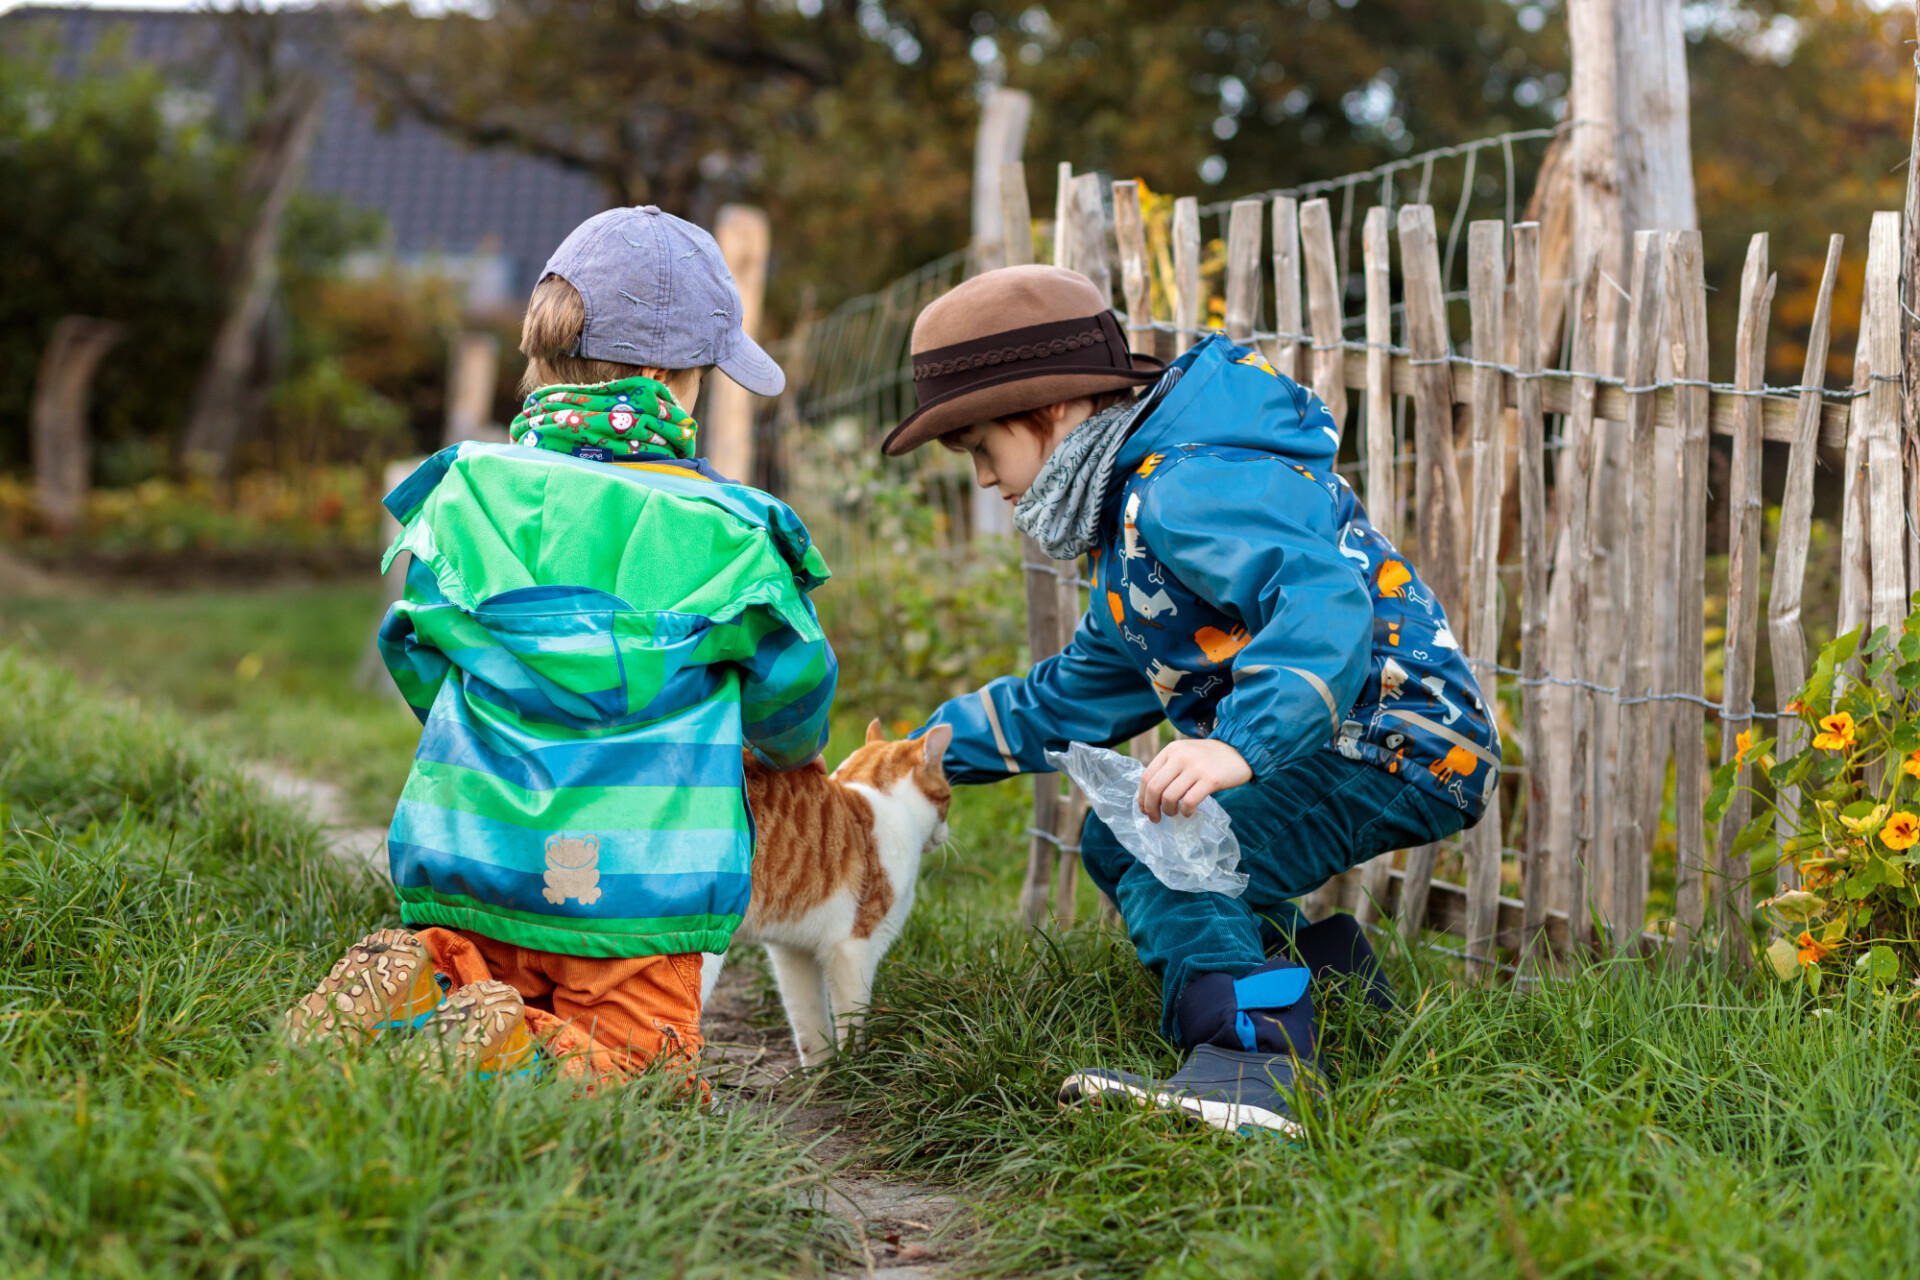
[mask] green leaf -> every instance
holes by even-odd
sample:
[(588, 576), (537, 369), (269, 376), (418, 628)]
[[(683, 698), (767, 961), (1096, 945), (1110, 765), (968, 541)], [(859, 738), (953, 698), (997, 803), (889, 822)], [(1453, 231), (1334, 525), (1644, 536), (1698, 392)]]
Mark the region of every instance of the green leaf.
[(1895, 681), (1901, 688), (1910, 690), (1920, 687), (1920, 661), (1905, 661), (1898, 666), (1894, 672)]
[(1897, 647), (1899, 653), (1903, 659), (1909, 662), (1920, 661), (1920, 630), (1914, 629), (1915, 619), (1910, 617), (1908, 627), (1903, 633)]
[(1736, 781), (1737, 768), (1730, 760), (1714, 770), (1712, 777), (1712, 786), (1704, 806), (1704, 816), (1707, 823), (1716, 824), (1722, 820), (1730, 804)]
[(1857, 963), (1866, 968), (1874, 981), (1878, 983), (1889, 982), (1899, 975), (1899, 963), (1896, 954), (1890, 947), (1882, 944), (1876, 944)]
[(1865, 645), (1865, 652), (1872, 653), (1879, 651), (1885, 646), (1889, 633), (1889, 628), (1883, 625), (1875, 629)]
[(1820, 940), (1825, 944), (1831, 945), (1839, 943), (1846, 937), (1848, 930), (1848, 913), (1844, 913), (1838, 917), (1827, 922), (1823, 928)]
[(1902, 720), (1895, 725), (1890, 735), (1890, 740), (1894, 749), (1902, 754), (1908, 754), (1920, 749), (1920, 721), (1910, 720)]
[(1877, 807), (1874, 801), (1870, 799), (1861, 799), (1849, 804), (1840, 811), (1842, 816), (1847, 818), (1858, 819), (1866, 817)]
[(1780, 849), (1776, 843), (1769, 839), (1757, 847), (1749, 855), (1748, 866), (1749, 876), (1758, 876), (1778, 865), (1780, 860)]
[(1798, 972), (1797, 949), (1789, 939), (1782, 937), (1776, 939), (1766, 950), (1765, 955), (1776, 976), (1783, 980), (1792, 980)]
[(1804, 922), (1826, 910), (1826, 904), (1819, 896), (1804, 890), (1791, 890), (1761, 905), (1769, 908), (1788, 921)]
[(1823, 976), (1822, 970), (1817, 963), (1803, 967), (1808, 987), (1812, 994), (1817, 995), (1819, 992)]
[(1814, 754), (1808, 750), (1803, 752), (1784, 761), (1778, 762), (1768, 773), (1769, 780), (1777, 788), (1796, 786), (1807, 777), (1814, 763)]
[(1878, 683), (1897, 655), (1891, 652), (1881, 654), (1864, 669), (1864, 678), (1869, 682)]
[(1830, 660), (1830, 665), (1836, 667), (1851, 659), (1858, 650), (1864, 629), (1864, 625), (1838, 637), (1822, 648), (1821, 661), (1825, 662)]
[[(1774, 819), (1773, 814), (1769, 811), (1758, 815), (1746, 824), (1736, 837), (1729, 849), (1728, 857), (1736, 858), (1746, 853), (1764, 840), (1771, 846), (1772, 842), (1768, 839)], [(1777, 849), (1773, 849), (1773, 856), (1777, 862)]]

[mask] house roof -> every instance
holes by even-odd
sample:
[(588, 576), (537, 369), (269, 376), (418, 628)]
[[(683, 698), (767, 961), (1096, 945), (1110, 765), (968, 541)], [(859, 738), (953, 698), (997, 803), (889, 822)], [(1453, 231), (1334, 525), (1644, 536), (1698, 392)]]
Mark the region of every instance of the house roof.
[[(329, 85), (323, 118), (306, 164), (305, 187), (384, 214), (394, 253), (406, 261), (439, 254), (459, 258), (497, 253), (505, 285), (523, 298), (550, 253), (577, 224), (612, 203), (593, 179), (550, 161), (510, 151), (477, 149), (419, 120), (404, 117), (383, 126), (373, 106), (359, 96), (352, 71), (324, 23), (300, 23), (296, 14), (287, 35), (292, 58), (323, 67)], [(30, 23), (50, 30), (69, 68), (78, 69), (91, 51), (112, 40), (122, 41), (125, 56), (161, 65), (169, 74), (225, 103), (233, 98), (220, 27), (233, 16), (219, 13), (35, 6), (18, 8), (0, 17), (0, 44)]]

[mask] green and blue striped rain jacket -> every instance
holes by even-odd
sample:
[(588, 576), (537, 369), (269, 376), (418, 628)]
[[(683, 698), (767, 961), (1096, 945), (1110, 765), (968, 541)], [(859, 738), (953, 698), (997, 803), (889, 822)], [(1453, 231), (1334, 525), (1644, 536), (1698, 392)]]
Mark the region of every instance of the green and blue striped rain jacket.
[(433, 456), (385, 499), (404, 529), (386, 558), (411, 553), (405, 594), (382, 622), (378, 645), (397, 686), (424, 724), (419, 749), (389, 830), (391, 872), (406, 924), (451, 926), (533, 949), (579, 956), (624, 957), (725, 949), (749, 902), (753, 833), (743, 791), (742, 745), (776, 769), (802, 766), (824, 746), (837, 666), (806, 594), (829, 576), (797, 515), (769, 495), (669, 465), (618, 465), (516, 446), (463, 443)]

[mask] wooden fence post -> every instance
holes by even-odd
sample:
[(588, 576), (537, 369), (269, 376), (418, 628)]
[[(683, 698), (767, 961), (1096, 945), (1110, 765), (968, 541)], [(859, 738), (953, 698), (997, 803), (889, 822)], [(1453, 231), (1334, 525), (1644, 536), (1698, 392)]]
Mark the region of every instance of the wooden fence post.
[(1151, 303), (1151, 272), (1137, 181), (1122, 180), (1113, 182), (1116, 242), (1120, 262), (1122, 286), (1127, 313), (1129, 350), (1152, 355), (1154, 344)]
[(1183, 353), (1194, 345), (1202, 316), (1200, 260), (1200, 236), (1198, 202), (1195, 197), (1181, 197), (1175, 201), (1172, 224), (1175, 277), (1174, 316), (1176, 353)]
[[(1483, 690), (1497, 690), (1500, 624), (1498, 563), (1504, 467), (1505, 377), (1493, 364), (1504, 350), (1504, 224), (1499, 220), (1476, 221), (1469, 227), (1469, 271), (1472, 349), (1475, 361), (1472, 376), (1473, 501), (1467, 647)], [(1469, 981), (1491, 977), (1499, 892), (1503, 828), (1496, 771), (1489, 769), (1485, 814), (1465, 837), (1467, 895), (1466, 970)], [(1494, 696), (1484, 698), (1491, 716)]]
[[(741, 327), (752, 337), (759, 328), (770, 253), (770, 222), (764, 210), (748, 205), (728, 204), (719, 210), (713, 235), (739, 288), (742, 300)], [(746, 483), (752, 483), (754, 395), (723, 376), (714, 379), (706, 424), (706, 450), (715, 470)]]
[(1230, 211), (1226, 276), (1225, 325), (1227, 336), (1237, 344), (1250, 347), (1258, 316), (1261, 280), (1260, 262), (1263, 204), (1259, 199), (1234, 201)]
[(1465, 586), (1462, 574), (1467, 543), (1461, 490), (1453, 443), (1452, 381), (1445, 306), (1432, 207), (1407, 204), (1398, 213), (1407, 323), (1416, 410), (1416, 509), (1418, 529), (1418, 568), (1450, 619), (1465, 619)]
[[(1405, 298), (1405, 315), (1416, 412), (1416, 470), (1415, 497), (1419, 570), (1450, 620), (1465, 619), (1463, 567), (1466, 543), (1460, 486), (1453, 445), (1452, 383), (1444, 301), (1433, 212), (1428, 205), (1404, 205), (1398, 217)], [(1401, 928), (1409, 938), (1417, 937), (1424, 924), (1437, 846), (1428, 844), (1408, 852), (1400, 914)]]
[[(1808, 677), (1808, 658), (1800, 619), (1809, 546), (1820, 419), (1824, 401), (1819, 389), (1824, 383), (1829, 344), (1831, 304), (1845, 237), (1832, 235), (1809, 333), (1776, 547), (1768, 617), (1770, 653), (1774, 672), (1776, 707), (1785, 707)], [(1778, 722), (1777, 757), (1785, 760), (1801, 751), (1803, 726), (1795, 717), (1783, 715)], [(1778, 886), (1783, 889), (1798, 883), (1792, 861), (1783, 861), (1778, 870)], [(1799, 788), (1784, 789), (1781, 808), (1789, 813), (1798, 807)], [(1791, 822), (1783, 814), (1779, 825), (1783, 836), (1791, 831)]]
[(1591, 949), (1596, 941), (1591, 890), (1599, 881), (1594, 864), (1596, 847), (1594, 726), (1596, 718), (1596, 694), (1585, 684), (1592, 676), (1591, 614), (1597, 533), (1591, 508), (1593, 491), (1599, 472), (1600, 428), (1595, 416), (1598, 330), (1599, 254), (1591, 250), (1584, 255), (1573, 314), (1570, 407), (1566, 429), (1574, 454), (1572, 475), (1562, 491), (1568, 506), (1568, 546), (1574, 559), (1569, 604), (1573, 641), (1567, 678), (1574, 683), (1571, 700), (1573, 728), (1569, 752), (1569, 804), (1572, 821), (1571, 843), (1568, 855), (1566, 900), (1572, 944)]
[[(497, 383), (500, 340), (496, 334), (482, 331), (461, 333), (455, 340), (450, 353), (447, 404), (442, 447), (468, 440), (485, 439)], [(724, 472), (751, 483), (750, 477), (737, 472)], [(507, 442), (505, 434), (497, 434), (497, 442)]]
[(1366, 382), (1364, 408), (1367, 465), (1365, 502), (1372, 524), (1391, 542), (1399, 538), (1391, 394), (1391, 291), (1388, 210), (1381, 205), (1368, 210), (1363, 225), (1363, 260), (1366, 300)]
[(1627, 600), (1635, 600), (1621, 664), (1621, 718), (1613, 872), (1608, 913), (1616, 952), (1635, 956), (1644, 924), (1648, 863), (1654, 831), (1646, 828), (1643, 797), (1653, 785), (1656, 704), (1648, 699), (1653, 695), (1657, 613), (1650, 601), (1661, 588), (1655, 579), (1656, 550), (1654, 381), (1660, 338), (1663, 258), (1660, 232), (1644, 230), (1635, 233), (1626, 353), (1628, 466), (1627, 471)]
[[(1061, 776), (1055, 773), (1034, 774), (1028, 862), (1019, 899), (1022, 923), (1035, 928), (1046, 914), (1049, 890), (1060, 853), (1058, 844), (1062, 813)], [(1061, 644), (1060, 595), (1056, 576), (1045, 552), (1036, 541), (1024, 533), (1019, 536), (1026, 603), (1026, 626), (1030, 661), (1037, 662), (1059, 650)], [(1007, 165), (1002, 171), (1003, 231), (1008, 266), (1033, 262), (1032, 228), (1024, 175), (1017, 165)]]
[[(1697, 697), (1705, 696), (1704, 629), (1705, 561), (1709, 455), (1708, 390), (1704, 385), (1709, 373), (1706, 327), (1706, 298), (1701, 237), (1697, 230), (1669, 232), (1666, 275), (1676, 427), (1681, 447), (1677, 533), (1680, 563), (1675, 588), (1677, 635), (1676, 692)], [(1683, 961), (1704, 924), (1708, 868), (1713, 864), (1703, 811), (1706, 779), (1705, 708), (1697, 703), (1675, 703), (1676, 916), (1672, 955)]]
[(1314, 199), (1299, 207), (1300, 229), (1306, 272), (1308, 304), (1312, 336), (1312, 390), (1328, 405), (1338, 430), (1344, 431), (1347, 405), (1344, 377), (1341, 282), (1338, 274), (1328, 200)]
[(1001, 165), (999, 195), (1001, 203), (1003, 266), (1030, 265), (1033, 260), (1033, 244), (1030, 201), (1023, 164), (1019, 162), (1008, 162)]
[(1521, 695), (1526, 774), (1526, 821), (1522, 840), (1520, 876), (1523, 904), (1521, 947), (1523, 964), (1537, 963), (1549, 903), (1547, 839), (1550, 807), (1547, 732), (1547, 567), (1549, 530), (1545, 501), (1545, 430), (1541, 381), (1541, 288), (1539, 262), (1539, 223), (1525, 222), (1513, 227), (1513, 272), (1519, 462), (1518, 476), (1522, 566), (1521, 607)]
[(1110, 303), (1112, 298), (1112, 279), (1107, 242), (1101, 179), (1096, 172), (1076, 176), (1072, 182), (1068, 217), (1071, 225), (1070, 240), (1071, 257), (1067, 265), (1089, 278), (1104, 299)]
[[(1738, 731), (1751, 729), (1758, 619), (1758, 577), (1762, 521), (1761, 478), (1762, 413), (1759, 399), (1742, 400), (1734, 434), (1730, 482), (1729, 557), (1726, 647), (1721, 718), (1723, 763), (1736, 753)], [(1752, 237), (1743, 273), (1736, 347), (1736, 389), (1756, 390), (1763, 382), (1766, 335), (1774, 283), (1768, 272), (1768, 236), (1763, 232)], [(1729, 855), (1722, 864), (1727, 886), (1722, 897), (1723, 953), (1729, 963), (1741, 968), (1751, 962), (1747, 933), (1750, 897), (1746, 869)], [(1722, 824), (1720, 847), (1726, 850), (1751, 813), (1751, 795), (1737, 790)]]
[(1299, 357), (1303, 330), (1301, 299), (1302, 280), (1299, 242), (1297, 201), (1292, 197), (1277, 197), (1273, 203), (1273, 261), (1276, 295), (1276, 328), (1279, 334), (1275, 363), (1277, 370), (1288, 378), (1298, 381), (1301, 373)]
[[(1380, 533), (1396, 545), (1399, 536), (1396, 485), (1397, 474), (1391, 403), (1391, 293), (1388, 210), (1382, 205), (1368, 210), (1363, 226), (1363, 266), (1366, 294), (1366, 384), (1363, 410), (1367, 465), (1365, 503), (1371, 521)], [(1371, 860), (1362, 867), (1360, 897), (1354, 913), (1362, 925), (1377, 924), (1388, 898), (1394, 854), (1390, 851)], [(1280, 223), (1276, 200), (1276, 227)]]
[(1867, 465), (1869, 480), (1869, 541), (1871, 553), (1871, 625), (1874, 630), (1884, 627), (1897, 637), (1908, 613), (1905, 553), (1906, 532), (1900, 432), (1901, 334), (1899, 295), (1901, 216), (1897, 211), (1875, 212), (1870, 229), (1865, 286), (1875, 316), (1867, 393)]
[(1057, 167), (1055, 213), (1052, 250), (1052, 265), (1069, 268), (1073, 265), (1072, 231), (1073, 227), (1073, 186), (1074, 174), (1070, 162), (1061, 161)]

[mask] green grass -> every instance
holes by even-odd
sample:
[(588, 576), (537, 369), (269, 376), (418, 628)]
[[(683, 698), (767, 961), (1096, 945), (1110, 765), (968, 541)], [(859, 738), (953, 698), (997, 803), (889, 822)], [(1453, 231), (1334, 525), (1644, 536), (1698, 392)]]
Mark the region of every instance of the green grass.
[[(763, 1118), (695, 1116), (643, 1086), (608, 1102), (577, 1103), (546, 1087), (446, 1088), (381, 1060), (295, 1061), (272, 1049), (267, 1022), (359, 931), (390, 918), (385, 895), (318, 858), (299, 824), (253, 798), (154, 705), (179, 707), (218, 742), (315, 768), (361, 768), (375, 803), (397, 790), (415, 730), (398, 707), (350, 686), (378, 600), (368, 588), (329, 587), (0, 603), (5, 629), (112, 688), (141, 690), (147, 712), (110, 708), (30, 663), (0, 673), (0, 794), (13, 808), (0, 867), (0, 1272), (114, 1274), (594, 1274), (803, 1274), (835, 1239), (790, 1208), (809, 1170)], [(926, 860), (916, 915), (883, 967), (866, 1042), (823, 1081), (870, 1133), (869, 1159), (958, 1188), (981, 1204), (973, 1266), (998, 1277), (1834, 1275), (1920, 1274), (1920, 1037), (1905, 1014), (1840, 991), (1818, 1016), (1799, 991), (1703, 972), (1680, 978), (1632, 964), (1529, 990), (1459, 987), (1455, 970), (1426, 952), (1389, 958), (1408, 1009), (1392, 1016), (1352, 1007), (1328, 1018), (1324, 1048), (1335, 1086), (1298, 1146), (1231, 1139), (1139, 1113), (1060, 1113), (1050, 1099), (1064, 1073), (1088, 1062), (1165, 1073), (1179, 1057), (1156, 1037), (1158, 991), (1122, 938), (1089, 927), (1036, 938), (1010, 922), (1023, 862), (1028, 787), (1016, 782), (957, 793), (951, 845)], [(855, 746), (868, 718), (912, 718), (897, 690), (856, 679), (842, 691), (830, 760)], [(252, 682), (232, 670), (248, 652), (264, 655)]]
[(68, 667), (105, 689), (177, 710), (195, 721), (205, 736), (242, 758), (273, 760), (341, 786), (363, 821), (385, 822), (418, 740), (418, 723), (391, 691), (382, 668), (370, 684), (362, 676), (385, 600), (379, 580), (231, 590), (200, 589), (163, 593), (118, 588), (0, 599), (0, 642)]
[(1505, 985), (1466, 991), (1436, 964), (1389, 961), (1410, 1008), (1394, 1015), (1350, 1005), (1326, 1018), (1322, 1051), (1335, 1085), (1298, 1145), (1232, 1138), (1137, 1112), (1058, 1111), (1051, 1095), (1068, 1070), (1088, 1063), (1166, 1073), (1179, 1058), (1154, 1036), (1159, 994), (1122, 937), (1083, 927), (1057, 940), (928, 903), (883, 968), (864, 1051), (840, 1065), (829, 1085), (863, 1117), (896, 1168), (959, 1183), (984, 1199), (980, 1264), (989, 1274), (1177, 1277), (1723, 1275), (1848, 1276), (1920, 1272), (1920, 1068), (1909, 1014), (1844, 993), (1816, 1017), (1797, 991), (1627, 965), (1524, 992)]
[(488, 1083), (423, 1074), (384, 1054), (289, 1055), (272, 1032), (274, 1018), (362, 931), (392, 923), (389, 893), (322, 855), (312, 830), (243, 787), (231, 768), (167, 716), (82, 692), (70, 678), (0, 650), (0, 1273), (16, 1275), (207, 1276), (820, 1275), (838, 1237), (800, 1205), (820, 1175), (766, 1116), (703, 1113), (650, 1081), (586, 1101), (558, 1080)]

